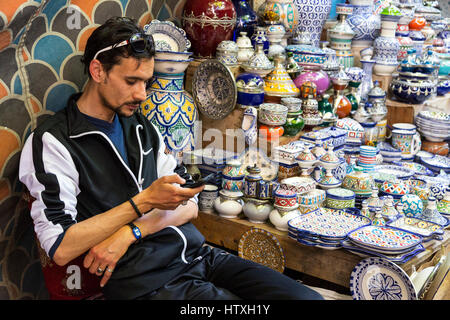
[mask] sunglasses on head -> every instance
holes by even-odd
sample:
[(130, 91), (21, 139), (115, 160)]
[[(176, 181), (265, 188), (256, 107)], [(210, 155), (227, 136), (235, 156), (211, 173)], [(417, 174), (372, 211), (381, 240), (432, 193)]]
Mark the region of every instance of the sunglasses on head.
[(137, 53), (141, 53), (145, 51), (147, 48), (151, 47), (151, 45), (153, 41), (151, 35), (142, 34), (140, 33), (136, 33), (131, 36), (128, 40), (125, 40), (119, 43), (109, 46), (100, 50), (94, 55), (93, 60), (96, 59), (99, 54), (103, 52), (108, 51), (112, 49), (124, 46), (129, 44), (133, 50), (133, 51)]

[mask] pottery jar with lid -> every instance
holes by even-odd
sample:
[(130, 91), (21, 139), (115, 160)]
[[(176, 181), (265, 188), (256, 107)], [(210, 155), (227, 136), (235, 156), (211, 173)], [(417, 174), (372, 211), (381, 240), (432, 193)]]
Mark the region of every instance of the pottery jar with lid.
[(227, 162), (222, 172), (222, 188), (226, 190), (233, 191), (242, 191), (245, 174), (242, 168), (241, 162), (237, 159), (233, 159)]
[(440, 225), (444, 226), (448, 225), (448, 220), (438, 211), (436, 203), (436, 198), (432, 196), (428, 197), (428, 202), (425, 209), (423, 210), (421, 215), (418, 216), (419, 219), (423, 219), (424, 220), (433, 222)]
[(243, 191), (246, 198), (257, 198), (257, 191), (259, 182), (263, 179), (261, 175), (261, 171), (259, 167), (255, 164), (252, 166), (247, 166), (247, 170), (248, 174), (246, 176), (245, 174)]
[(254, 54), (254, 50), (253, 46), (249, 37), (248, 37), (246, 32), (241, 32), (239, 37), (237, 38), (236, 43), (238, 47), (238, 51), (237, 58), (238, 63), (241, 64), (248, 61), (253, 54)]
[(287, 231), (288, 227), (287, 222), (291, 219), (300, 215), (300, 213), (297, 208), (298, 208), (297, 193), (291, 190), (281, 189), (280, 187), (274, 194), (274, 209), (270, 212), (269, 217), (270, 222), (279, 230), (283, 231)]
[(250, 222), (255, 223), (264, 223), (269, 217), (270, 212), (273, 210), (273, 206), (271, 204), (269, 200), (264, 200), (252, 198), (244, 198), (244, 202), (243, 211), (244, 214)]
[(226, 65), (231, 66), (236, 66), (238, 63), (238, 58), (237, 60), (238, 52), (238, 48), (237, 44), (233, 41), (227, 40), (223, 40), (225, 41), (220, 42), (216, 49), (216, 57), (218, 60)]
[(214, 202), (214, 209), (218, 212), (220, 216), (228, 219), (237, 218), (242, 211), (244, 204), (242, 199), (243, 193), (238, 191), (231, 191), (223, 189), (219, 191), (219, 196)]
[(285, 124), (283, 125), (284, 131), (283, 137), (284, 136), (294, 136), (298, 134), (304, 127), (305, 123), (303, 118), (302, 115), (302, 111), (300, 110), (296, 112), (288, 112)]
[(372, 193), (372, 188), (376, 186), (373, 178), (370, 174), (363, 172), (363, 168), (359, 166), (355, 166), (353, 172), (345, 176), (342, 185), (343, 188), (351, 190), (357, 195), (368, 196)]
[(236, 78), (237, 96), (236, 105), (242, 108), (246, 108), (249, 106), (259, 107), (264, 101), (264, 80), (258, 75), (253, 73), (249, 73), (245, 72), (238, 75)]

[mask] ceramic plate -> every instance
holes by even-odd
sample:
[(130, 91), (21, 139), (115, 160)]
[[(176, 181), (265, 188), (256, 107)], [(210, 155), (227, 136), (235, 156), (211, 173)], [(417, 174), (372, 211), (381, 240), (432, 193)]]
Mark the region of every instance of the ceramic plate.
[(225, 118), (234, 108), (237, 100), (237, 89), (233, 73), (228, 69), (226, 65), (219, 61), (214, 59), (208, 59), (201, 63), (197, 68), (194, 74), (192, 84), (192, 91), (196, 106), (197, 106), (202, 114), (211, 119), (217, 120)]
[(240, 239), (238, 247), (238, 253), (239, 257), (259, 263), (282, 273), (285, 267), (285, 260), (282, 248), (279, 242), (275, 236), (269, 232), (265, 230), (257, 228), (252, 228), (243, 234)]
[(182, 52), (186, 51), (190, 48), (191, 44), (187, 37), (185, 32), (183, 29), (176, 27), (174, 23), (170, 21), (160, 21), (155, 19), (151, 21), (151, 23), (144, 26), (144, 33), (152, 35), (155, 43), (155, 50), (160, 51)]
[(422, 160), (423, 164), (434, 171), (444, 170), (446, 173), (450, 173), (450, 158), (438, 155), (433, 156), (435, 157), (429, 158), (422, 158)]
[(401, 166), (395, 165), (375, 165), (375, 170), (380, 173), (383, 173), (390, 174), (394, 175), (399, 179), (405, 180), (410, 178), (416, 173), (412, 170)]
[(361, 246), (383, 251), (384, 252), (399, 252), (406, 251), (421, 243), (423, 238), (405, 231), (386, 226), (378, 226), (370, 225), (358, 229), (348, 234), (348, 238), (353, 242)]
[(347, 250), (364, 258), (374, 256), (378, 257), (397, 263), (404, 263), (408, 261), (417, 255), (425, 250), (422, 244), (417, 245), (414, 249), (405, 253), (395, 254), (388, 254), (382, 253), (355, 245), (350, 241), (341, 241), (341, 247)]
[(347, 234), (352, 231), (363, 226), (367, 226), (371, 224), (371, 220), (360, 215), (356, 215), (346, 210), (340, 210), (324, 208), (320, 208), (311, 212), (292, 219), (288, 221), (288, 225), (297, 230), (298, 234), (305, 234), (309, 236), (314, 236), (319, 237), (322, 239), (328, 239), (337, 240), (346, 238)]
[(350, 281), (350, 289), (353, 299), (358, 300), (417, 300), (417, 296), (412, 282), (406, 273), (394, 263), (382, 258), (376, 257), (371, 257), (362, 260), (356, 265), (351, 274)]
[(397, 161), (395, 161), (391, 162), (395, 165), (404, 167), (405, 168), (409, 169), (415, 172), (415, 174), (430, 175), (432, 175), (433, 174), (431, 170), (428, 169), (428, 168), (421, 164), (413, 162)]
[(428, 221), (416, 218), (408, 217), (402, 217), (387, 224), (387, 225), (418, 235), (422, 237), (427, 238), (433, 236), (438, 236), (442, 235), (444, 231), (441, 225)]

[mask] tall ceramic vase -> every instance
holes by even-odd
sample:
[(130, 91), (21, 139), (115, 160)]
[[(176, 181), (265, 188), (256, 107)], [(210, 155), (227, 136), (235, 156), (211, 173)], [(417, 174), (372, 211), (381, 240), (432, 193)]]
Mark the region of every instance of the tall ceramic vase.
[(257, 25), (258, 20), (257, 16), (255, 12), (250, 5), (248, 0), (232, 0), (233, 4), (235, 7), (237, 18), (232, 40), (236, 41), (241, 34), (241, 32), (246, 32), (249, 37), (251, 37)]
[(286, 34), (284, 36), (282, 41), (282, 45), (287, 46), (287, 39), (292, 36), (293, 32), (297, 25), (299, 20), (299, 14), (296, 6), (293, 0), (267, 0), (259, 7), (257, 12), (259, 17), (260, 22), (263, 22), (267, 24), (272, 24), (276, 23), (281, 24), (284, 26)]
[(198, 117), (198, 112), (195, 106), (192, 96), (184, 90), (184, 73), (176, 74), (165, 74), (155, 72), (153, 80), (147, 92), (147, 98), (141, 105), (141, 111), (144, 116), (153, 123), (163, 137), (167, 148), (171, 151), (176, 158), (180, 159), (180, 152), (194, 150), (195, 140), (194, 134), (195, 130), (194, 125)]
[(358, 92), (361, 98), (361, 101), (367, 101), (368, 97), (368, 94), (373, 87), (373, 83), (372, 79), (373, 69), (375, 62), (374, 60), (361, 60), (362, 68), (364, 72), (364, 76), (358, 89)]
[(397, 24), (401, 16), (400, 10), (393, 6), (389, 6), (381, 11), (381, 23), (382, 25), (381, 34), (374, 42), (374, 54), (373, 58), (376, 62), (373, 70), (376, 75), (385, 76), (391, 75), (397, 68), (398, 63), (397, 58), (400, 48), (400, 44), (394, 35), (397, 28)]
[(219, 43), (223, 41), (232, 39), (237, 19), (236, 10), (231, 0), (223, 0), (219, 1), (211, 0), (188, 0), (183, 9), (181, 22), (188, 38), (191, 42), (193, 54), (195, 58), (215, 58), (216, 48)]
[[(379, 35), (380, 31), (380, 19), (378, 15), (373, 14), (374, 9), (374, 5), (372, 0), (350, 0), (350, 4), (353, 6), (353, 10), (352, 14), (348, 17), (347, 21), (355, 33), (352, 42), (352, 48), (358, 52), (363, 49), (370, 47), (375, 39)], [(359, 63), (355, 64), (359, 66)]]
[(338, 22), (335, 27), (329, 30), (329, 34), (331, 43), (331, 49), (335, 50), (337, 59), (339, 64), (347, 68), (353, 67), (354, 63), (354, 57), (351, 50), (352, 42), (352, 38), (354, 37), (355, 33), (350, 26), (347, 21), (347, 16), (352, 13), (352, 7), (347, 4), (338, 4), (336, 10), (339, 16)]
[(323, 27), (328, 17), (330, 10), (331, 10), (332, 0), (294, 0), (294, 4), (295, 4), (298, 10), (299, 14), (299, 21), (296, 29), (300, 32), (305, 31), (309, 32), (311, 35), (311, 42), (314, 47), (319, 47), (320, 40)]

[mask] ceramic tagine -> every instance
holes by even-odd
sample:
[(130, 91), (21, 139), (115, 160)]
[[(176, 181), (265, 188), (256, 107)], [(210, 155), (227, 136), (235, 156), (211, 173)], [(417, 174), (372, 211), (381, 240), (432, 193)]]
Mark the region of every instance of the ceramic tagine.
[(309, 177), (310, 176), (308, 172), (309, 171), (313, 168), (317, 161), (317, 159), (311, 151), (310, 147), (305, 147), (295, 158), (299, 166), (302, 170), (301, 176), (305, 177)]
[(332, 170), (336, 168), (340, 164), (340, 160), (333, 151), (333, 147), (329, 145), (327, 153), (321, 157), (320, 156), (319, 162), (323, 168), (325, 168), (326, 172), (325, 176), (317, 182), (321, 188), (326, 190), (339, 187), (343, 181), (340, 181), (332, 174)]
[(354, 166), (354, 172), (353, 172), (345, 176), (342, 183), (342, 187), (353, 191), (357, 195), (370, 196), (372, 192), (372, 188), (376, 185), (373, 178), (370, 174), (363, 172), (363, 168), (358, 166)]
[(259, 43), (256, 47), (256, 50), (252, 57), (249, 58), (249, 60), (241, 65), (244, 70), (249, 73), (254, 73), (258, 75), (263, 78), (267, 75), (274, 69), (274, 65), (272, 63), (267, 57), (263, 50), (263, 45)]
[(348, 98), (344, 95), (344, 91), (348, 84), (350, 79), (347, 75), (344, 70), (344, 66), (340, 65), (339, 71), (332, 79), (333, 84), (334, 94), (330, 99), (330, 101), (333, 105), (333, 113), (337, 115), (340, 118), (344, 118), (350, 115), (351, 109), (352, 111), (352, 106)]
[(326, 60), (322, 68), (323, 72), (324, 70), (328, 75), (330, 77), (336, 72), (338, 71), (339, 67), (339, 63), (337, 57), (336, 50), (332, 49), (328, 47), (329, 43), (328, 41), (321, 41), (320, 43), (320, 47), (326, 54)]
[(237, 17), (235, 7), (231, 0), (223, 0), (219, 2), (212, 0), (191, 0), (186, 2), (183, 9), (181, 22), (184, 30), (192, 45), (192, 49), (195, 57), (200, 58), (211, 58), (215, 57), (215, 53), (217, 46), (221, 41), (228, 40), (232, 40), (234, 30), (236, 25)]
[(391, 5), (383, 9), (380, 15), (381, 17), (381, 34), (374, 42), (374, 54), (373, 59), (376, 62), (373, 70), (376, 75), (387, 76), (391, 75), (397, 68), (398, 63), (397, 59), (398, 53), (400, 49), (400, 45), (398, 41), (395, 37), (395, 32), (397, 28), (397, 23), (401, 16), (400, 10), (394, 6)]
[(282, 97), (295, 97), (300, 94), (300, 90), (296, 86), (286, 71), (283, 65), (283, 58), (280, 54), (274, 57), (274, 67), (273, 71), (266, 76), (264, 80), (264, 92), (265, 96)]
[(440, 213), (437, 208), (436, 203), (436, 198), (431, 196), (428, 198), (428, 202), (426, 208), (421, 212), (423, 213), (419, 216), (419, 220), (420, 219), (433, 222), (442, 226), (447, 226), (448, 224), (448, 220), (440, 214)]

